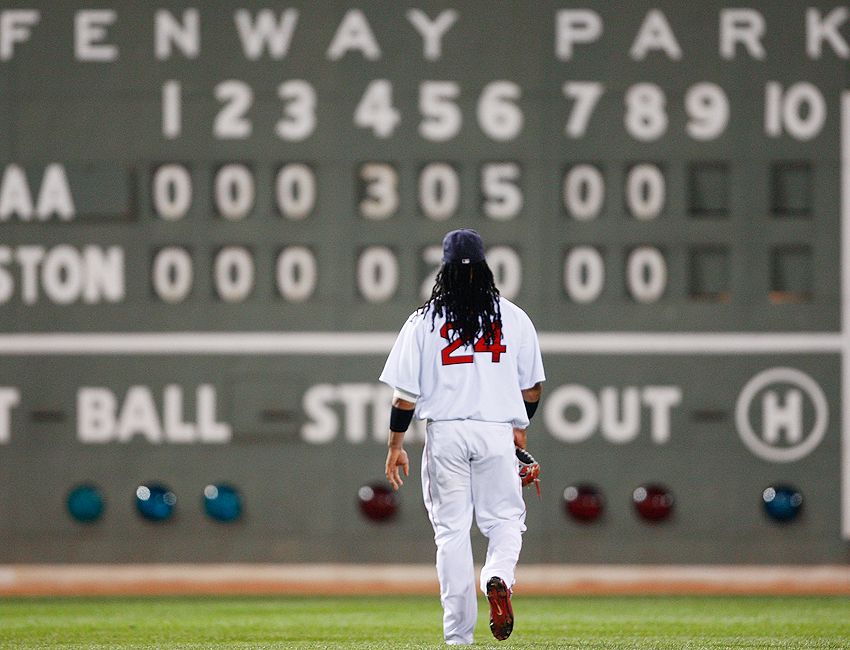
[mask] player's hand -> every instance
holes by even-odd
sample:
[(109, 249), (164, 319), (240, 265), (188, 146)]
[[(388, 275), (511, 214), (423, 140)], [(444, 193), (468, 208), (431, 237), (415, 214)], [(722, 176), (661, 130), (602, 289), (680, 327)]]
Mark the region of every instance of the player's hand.
[(515, 446), (522, 449), (525, 449), (527, 445), (527, 433), (526, 429), (514, 427), (513, 432)]
[(395, 448), (391, 447), (388, 451), (385, 468), (386, 478), (392, 486), (394, 490), (398, 490), (403, 484), (399, 468), (403, 471), (405, 477), (409, 475), (409, 461), (407, 453), (403, 448)]

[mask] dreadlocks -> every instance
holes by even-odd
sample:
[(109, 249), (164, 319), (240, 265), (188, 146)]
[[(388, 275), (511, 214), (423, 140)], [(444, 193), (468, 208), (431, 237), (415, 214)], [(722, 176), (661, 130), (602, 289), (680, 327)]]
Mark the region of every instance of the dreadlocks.
[(464, 345), (471, 345), (480, 335), (487, 345), (492, 345), (496, 338), (495, 326), (500, 322), (499, 291), (495, 285), (493, 274), (486, 261), (470, 264), (444, 263), (437, 275), (430, 299), (423, 304), (421, 308), (426, 315), (431, 308), (432, 332), (436, 315), (445, 315), (446, 322), (454, 326), (448, 333), (450, 341), (458, 337)]

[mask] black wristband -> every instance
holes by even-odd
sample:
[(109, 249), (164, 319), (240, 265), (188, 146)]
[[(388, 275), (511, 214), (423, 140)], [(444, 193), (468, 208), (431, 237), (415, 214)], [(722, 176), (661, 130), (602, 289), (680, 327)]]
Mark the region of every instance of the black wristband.
[(406, 410), (393, 406), (391, 407), (390, 422), (390, 430), (398, 432), (406, 432), (412, 420), (414, 412), (413, 410)]
[(534, 402), (524, 401), (524, 403), (528, 419), (531, 420), (535, 413), (537, 409), (539, 404), (539, 400)]

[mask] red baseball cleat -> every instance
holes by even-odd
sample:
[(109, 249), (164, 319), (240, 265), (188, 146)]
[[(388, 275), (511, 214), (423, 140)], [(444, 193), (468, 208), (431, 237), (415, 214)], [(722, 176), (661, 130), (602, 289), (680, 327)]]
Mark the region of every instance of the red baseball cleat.
[(491, 577), (487, 583), (487, 596), (490, 607), (490, 628), (493, 635), (497, 640), (506, 640), (512, 632), (514, 620), (511, 604), (511, 592), (502, 579), (497, 577)]

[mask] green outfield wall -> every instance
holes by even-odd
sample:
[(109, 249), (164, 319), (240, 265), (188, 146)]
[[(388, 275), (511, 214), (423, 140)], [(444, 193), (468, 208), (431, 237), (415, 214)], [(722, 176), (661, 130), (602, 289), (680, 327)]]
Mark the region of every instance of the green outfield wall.
[[(525, 560), (536, 562), (718, 563), (844, 563), (850, 556), (850, 414), (841, 398), (850, 382), (850, 317), (846, 281), (850, 260), (850, 16), (847, 4), (779, 1), (730, 6), (719, 2), (271, 2), (13, 2), (0, 6), (0, 562), (264, 561), (431, 562), (434, 547), (416, 475), (403, 487), (396, 519), (374, 524), (358, 512), (358, 488), (382, 479), (389, 394), (376, 380), (396, 331), (430, 291), (445, 231), (468, 226), (481, 231), (502, 293), (525, 308), (540, 331), (547, 377), (542, 406), (529, 432), (529, 446), (544, 466), (542, 499), (529, 492)], [(632, 491), (648, 483), (663, 483), (676, 497), (672, 517), (652, 525), (635, 516)], [(603, 517), (587, 525), (566, 516), (562, 493), (577, 483), (594, 483), (606, 497)], [(221, 481), (239, 488), (244, 508), (240, 520), (225, 525), (204, 515), (202, 490)], [(134, 501), (139, 484), (165, 483), (178, 498), (172, 518), (157, 524), (139, 518)], [(764, 514), (762, 491), (779, 483), (796, 487), (805, 498), (800, 516), (782, 525)], [(106, 501), (101, 519), (84, 525), (69, 517), (65, 497), (79, 483), (96, 485)], [(418, 476), (422, 427), (408, 436)]]

